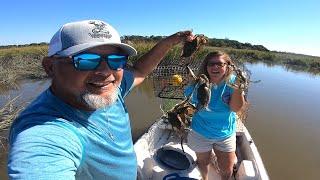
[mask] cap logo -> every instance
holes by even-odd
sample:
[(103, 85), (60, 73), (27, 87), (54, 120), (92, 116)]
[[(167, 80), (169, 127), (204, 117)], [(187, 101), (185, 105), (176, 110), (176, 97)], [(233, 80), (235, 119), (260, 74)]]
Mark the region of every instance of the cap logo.
[(103, 22), (90, 21), (89, 24), (93, 24), (94, 26), (93, 30), (92, 28), (92, 33), (88, 33), (90, 37), (95, 38), (106, 38), (108, 39), (112, 37), (112, 36), (108, 30), (106, 28), (106, 24)]

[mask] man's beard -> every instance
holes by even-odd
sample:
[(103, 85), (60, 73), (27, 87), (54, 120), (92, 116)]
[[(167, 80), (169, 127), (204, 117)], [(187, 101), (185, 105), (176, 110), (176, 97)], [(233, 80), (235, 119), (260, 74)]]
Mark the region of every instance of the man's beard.
[(109, 106), (116, 102), (116, 101), (118, 97), (118, 91), (115, 91), (111, 93), (106, 97), (100, 96), (102, 95), (93, 94), (89, 92), (85, 91), (87, 92), (81, 93), (79, 97), (81, 102), (85, 104), (88, 108), (93, 109), (98, 109), (104, 107)]

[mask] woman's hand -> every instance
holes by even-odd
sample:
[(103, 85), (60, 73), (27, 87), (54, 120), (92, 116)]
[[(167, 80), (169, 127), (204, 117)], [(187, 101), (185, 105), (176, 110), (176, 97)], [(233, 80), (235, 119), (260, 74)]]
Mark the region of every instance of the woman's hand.
[(244, 91), (243, 91), (240, 89), (234, 89), (234, 91), (232, 95), (231, 94), (231, 98), (229, 104), (229, 105), (232, 111), (237, 112), (239, 112), (244, 106), (246, 102), (244, 96)]

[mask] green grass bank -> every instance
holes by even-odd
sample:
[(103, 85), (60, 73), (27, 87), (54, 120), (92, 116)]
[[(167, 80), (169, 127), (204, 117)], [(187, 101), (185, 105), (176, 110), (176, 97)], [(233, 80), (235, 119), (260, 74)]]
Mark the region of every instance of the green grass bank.
[[(48, 49), (48, 45), (44, 44), (37, 45), (33, 44), (28, 46), (0, 48), (0, 89), (17, 87), (17, 81), (25, 79), (42, 79), (47, 77), (41, 65), (42, 58), (47, 54)], [(213, 50), (221, 50), (229, 53), (231, 57), (241, 62), (248, 62), (253, 63), (262, 62), (277, 65), (283, 65), (290, 69), (318, 74), (320, 73), (320, 57), (311, 56), (289, 53), (285, 53), (269, 51), (263, 51), (251, 49), (241, 49), (222, 47), (204, 46), (200, 51), (196, 53), (195, 59), (203, 59), (207, 53)], [(129, 59), (130, 63), (132, 63), (153, 47), (156, 42), (154, 41), (129, 41), (128, 43), (135, 47), (138, 51), (138, 55)], [(181, 53), (181, 46), (176, 46), (167, 55), (162, 63), (165, 64), (170, 64), (171, 60), (178, 61)]]

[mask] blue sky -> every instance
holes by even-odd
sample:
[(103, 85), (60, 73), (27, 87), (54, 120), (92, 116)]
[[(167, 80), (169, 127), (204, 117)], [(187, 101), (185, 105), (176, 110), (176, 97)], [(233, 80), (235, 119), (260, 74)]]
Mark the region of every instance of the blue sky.
[(109, 23), (117, 29), (121, 35), (169, 35), (181, 30), (193, 29), (194, 34), (204, 34), (211, 38), (226, 38), (239, 41), (245, 43), (258, 44), (263, 45), (271, 50), (291, 52), (320, 56), (320, 0), (314, 0), (238, 0), (136, 0), (92, 0), (88, 1), (80, 0), (57, 0), (53, 1), (35, 0), (1, 0), (0, 13), (1, 20), (0, 39), (0, 45), (17, 44), (25, 44), (43, 42), (49, 42), (53, 34), (65, 23), (73, 21), (89, 19), (98, 19), (103, 20)]

